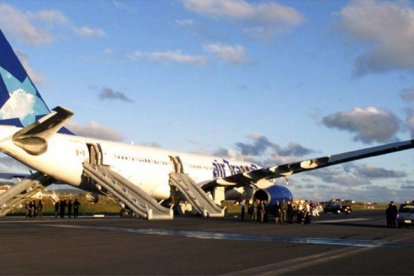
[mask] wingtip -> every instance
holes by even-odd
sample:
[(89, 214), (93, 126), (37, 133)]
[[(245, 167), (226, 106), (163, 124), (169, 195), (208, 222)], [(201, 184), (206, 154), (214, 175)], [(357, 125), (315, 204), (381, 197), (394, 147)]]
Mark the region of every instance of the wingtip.
[(54, 111), (58, 113), (65, 113), (71, 116), (74, 115), (74, 112), (68, 109), (61, 106), (56, 106), (56, 107), (52, 109)]

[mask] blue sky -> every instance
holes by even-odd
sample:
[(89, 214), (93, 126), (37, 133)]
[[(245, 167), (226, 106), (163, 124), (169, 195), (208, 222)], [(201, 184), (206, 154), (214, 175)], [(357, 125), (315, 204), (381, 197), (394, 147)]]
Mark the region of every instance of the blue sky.
[[(176, 150), (213, 154), (256, 161), (266, 165), (277, 164), (347, 151), (410, 138), (414, 130), (414, 5), (407, 1), (257, 1), (227, 0), (127, 1), (1, 1), (0, 6), (0, 27), (18, 53), (49, 107), (62, 105), (74, 111), (75, 115), (68, 127), (79, 134)], [(346, 198), (371, 201), (414, 200), (413, 151), (408, 151), (293, 176), (289, 178), (290, 187), (296, 196), (313, 199)], [(12, 169), (15, 164), (4, 161), (4, 169)]]

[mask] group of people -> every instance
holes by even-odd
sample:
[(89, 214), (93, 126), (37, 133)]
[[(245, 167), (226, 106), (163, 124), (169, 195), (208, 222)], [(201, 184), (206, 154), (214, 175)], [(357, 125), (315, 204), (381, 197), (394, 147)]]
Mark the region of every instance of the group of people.
[(80, 203), (76, 198), (72, 204), (72, 199), (66, 200), (62, 199), (64, 200), (57, 201), (54, 206), (55, 208), (55, 215), (56, 219), (59, 215), (62, 218), (64, 218), (66, 214), (70, 219), (72, 216), (72, 210), (73, 212), (73, 218), (77, 218), (79, 214), (79, 211)]
[[(69, 218), (72, 217), (77, 218), (79, 214), (80, 203), (76, 198), (73, 202), (69, 199), (70, 200), (63, 200), (57, 201), (54, 205), (55, 215), (56, 219), (59, 215), (62, 219), (66, 214)], [(25, 214), (27, 218), (34, 218), (43, 216), (43, 205), (42, 200), (31, 200), (26, 202), (25, 209)]]
[(292, 201), (283, 199), (281, 202), (276, 200), (273, 205), (268, 204), (266, 200), (255, 199), (251, 204), (249, 200), (243, 200), (240, 205), (241, 205), (241, 221), (256, 221), (264, 223), (269, 221), (269, 214), (273, 216), (273, 222), (276, 224), (290, 224), (295, 223), (307, 224), (311, 223), (312, 207), (308, 201), (300, 202), (297, 204), (293, 204)]
[(25, 208), (26, 212), (25, 216), (29, 218), (42, 217), (43, 208), (43, 204), (41, 200), (39, 200), (37, 204), (35, 200), (31, 200), (31, 201), (26, 202)]
[(393, 203), (395, 202), (391, 201), (388, 206), (385, 212), (386, 212), (386, 223), (387, 227), (392, 228), (396, 228), (397, 226), (397, 219), (398, 211), (397, 206)]

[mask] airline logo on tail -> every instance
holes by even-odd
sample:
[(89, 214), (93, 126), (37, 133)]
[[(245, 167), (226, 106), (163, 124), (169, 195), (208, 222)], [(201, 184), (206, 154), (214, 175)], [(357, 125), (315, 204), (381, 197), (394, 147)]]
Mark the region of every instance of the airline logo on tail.
[(44, 101), (17, 57), (1, 30), (0, 31), (0, 124), (6, 124), (24, 127), (34, 122), (37, 118), (50, 112)]

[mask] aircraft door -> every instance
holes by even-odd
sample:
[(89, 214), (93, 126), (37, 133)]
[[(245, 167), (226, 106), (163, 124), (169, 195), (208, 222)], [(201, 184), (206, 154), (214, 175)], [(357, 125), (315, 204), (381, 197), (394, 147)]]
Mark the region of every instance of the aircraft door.
[(174, 170), (175, 173), (184, 173), (183, 165), (181, 160), (179, 156), (169, 156), (171, 161), (173, 162)]
[(102, 165), (103, 163), (103, 157), (102, 150), (100, 144), (87, 144), (88, 149), (89, 153), (89, 163), (93, 165)]

